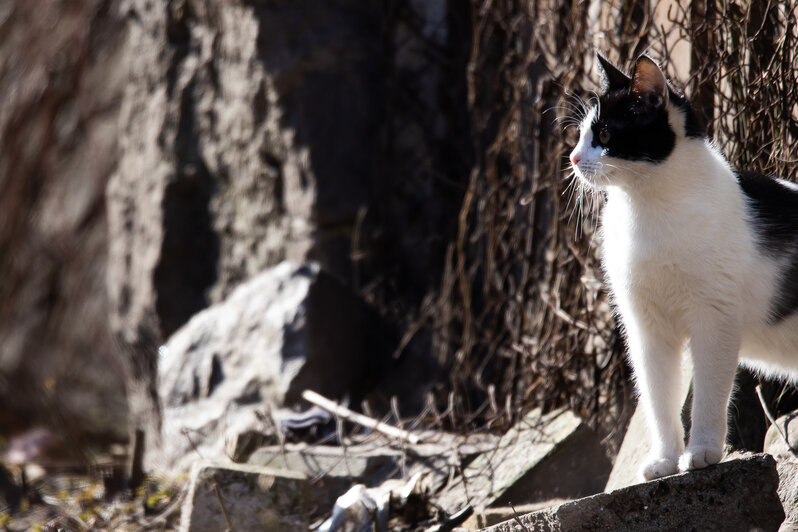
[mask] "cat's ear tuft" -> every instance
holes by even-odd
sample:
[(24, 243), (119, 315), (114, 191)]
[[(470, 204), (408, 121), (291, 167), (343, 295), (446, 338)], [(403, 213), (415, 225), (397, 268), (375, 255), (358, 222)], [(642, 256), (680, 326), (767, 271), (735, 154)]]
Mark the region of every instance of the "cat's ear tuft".
[(660, 107), (666, 104), (668, 100), (668, 87), (666, 79), (656, 62), (646, 55), (641, 55), (636, 61), (632, 77), (632, 82), (630, 90), (631, 93), (642, 97), (656, 107)]
[(596, 53), (597, 59), (603, 71), (603, 83), (605, 91), (609, 91), (628, 88), (632, 79), (626, 75), (611, 63), (597, 51)]

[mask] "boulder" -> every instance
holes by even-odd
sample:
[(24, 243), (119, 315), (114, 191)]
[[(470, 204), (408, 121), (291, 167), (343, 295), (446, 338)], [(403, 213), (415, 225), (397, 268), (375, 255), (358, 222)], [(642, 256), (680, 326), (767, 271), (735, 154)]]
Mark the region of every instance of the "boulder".
[(206, 463), (197, 463), (192, 470), (187, 497), (181, 510), (181, 530), (188, 532), (217, 532), (223, 530), (245, 531), (266, 530), (278, 532), (308, 531), (312, 500), (309, 483), (303, 475), (289, 471), (238, 465), (219, 466)]
[(520, 505), (555, 498), (573, 498), (599, 492), (605, 484), (611, 465), (595, 433), (570, 411), (560, 410), (542, 415), (539, 409), (531, 412), (500, 438), (495, 448), (481, 454), (463, 469), (462, 474), (451, 485), (447, 486), (438, 498), (437, 503), (451, 514), (467, 504), (477, 507)]
[(347, 395), (356, 401), (381, 370), (382, 341), (387, 337), (376, 316), (368, 306), (312, 263), (299, 266), (285, 261), (243, 284), (224, 301), (199, 313), (162, 347), (158, 372), (158, 392), (163, 411), (161, 438), (148, 442), (147, 466), (170, 470), (185, 470), (198, 456), (213, 460), (223, 460), (234, 452), (226, 442), (240, 446), (240, 436), (267, 430), (263, 418), (267, 408), (295, 403), (303, 390), (310, 389), (338, 400)]
[(538, 532), (615, 531), (655, 532), (692, 530), (725, 532), (737, 530), (777, 531), (785, 516), (777, 492), (779, 481), (775, 461), (768, 455), (752, 455), (692, 472), (676, 475), (565, 503), (548, 509), (525, 515), (485, 529), (492, 532), (514, 532), (526, 529)]

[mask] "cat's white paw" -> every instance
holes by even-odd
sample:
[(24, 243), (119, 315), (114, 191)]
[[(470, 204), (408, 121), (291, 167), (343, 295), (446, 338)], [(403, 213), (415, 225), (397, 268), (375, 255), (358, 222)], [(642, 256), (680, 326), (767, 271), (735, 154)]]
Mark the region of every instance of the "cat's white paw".
[(649, 458), (643, 465), (640, 470), (640, 474), (646, 481), (675, 474), (678, 470), (676, 461), (668, 458), (657, 457), (655, 458)]
[(679, 470), (683, 472), (691, 470), (703, 468), (720, 462), (722, 455), (722, 449), (703, 447), (701, 448), (689, 449), (679, 458)]

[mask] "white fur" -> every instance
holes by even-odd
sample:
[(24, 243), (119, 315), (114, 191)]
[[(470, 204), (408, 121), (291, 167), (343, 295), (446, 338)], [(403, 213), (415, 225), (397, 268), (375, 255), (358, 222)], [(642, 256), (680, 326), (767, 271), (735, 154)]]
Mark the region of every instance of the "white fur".
[[(798, 378), (798, 317), (791, 317), (773, 326), (767, 322), (781, 266), (758, 251), (755, 233), (748, 218), (746, 198), (726, 160), (708, 141), (684, 137), (684, 118), (678, 110), (669, 105), (670, 123), (677, 135), (674, 151), (663, 163), (621, 161), (607, 157), (600, 148), (591, 148), (592, 133), (589, 126), (596, 110), (590, 112), (581, 128), (581, 139), (571, 155), (580, 159), (573, 167), (579, 178), (606, 193), (607, 200), (602, 216), (603, 264), (616, 309), (622, 321), (642, 407), (648, 420), (653, 442), (651, 455), (641, 471), (647, 480), (677, 471), (698, 468), (720, 461), (726, 434), (726, 410), (738, 361), (763, 372), (789, 378)], [(694, 377), (694, 395), (689, 443), (685, 450), (681, 419), (681, 359), (686, 347), (692, 355)]]

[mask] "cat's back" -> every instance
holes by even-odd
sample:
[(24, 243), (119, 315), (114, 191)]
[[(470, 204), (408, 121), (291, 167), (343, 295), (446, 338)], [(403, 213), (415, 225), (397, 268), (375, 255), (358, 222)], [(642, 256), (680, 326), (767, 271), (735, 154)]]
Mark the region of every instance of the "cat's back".
[(769, 252), (774, 255), (779, 255), (798, 252), (798, 185), (770, 176), (755, 172), (743, 171), (736, 173), (738, 183), (746, 198), (750, 220), (757, 232), (758, 241)]
[(774, 281), (773, 299), (770, 306), (769, 320), (775, 323), (798, 314), (798, 185), (763, 174), (752, 172), (737, 172), (737, 180), (746, 200), (748, 220), (753, 232), (759, 253), (764, 261), (774, 265), (777, 270)]

